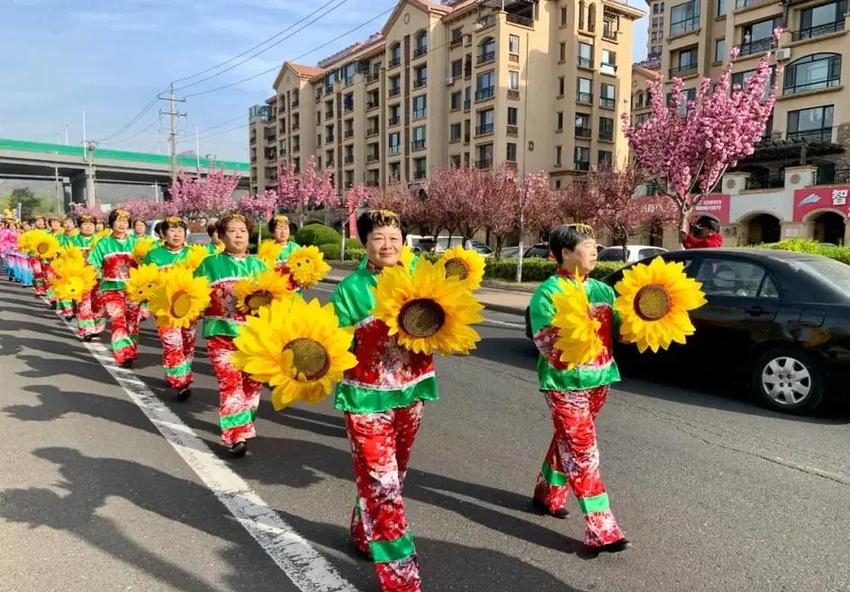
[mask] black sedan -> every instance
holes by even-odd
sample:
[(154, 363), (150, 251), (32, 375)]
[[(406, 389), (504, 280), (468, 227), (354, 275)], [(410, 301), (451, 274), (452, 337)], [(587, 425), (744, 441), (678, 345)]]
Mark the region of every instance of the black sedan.
[[(754, 394), (768, 407), (791, 413), (807, 413), (821, 404), (828, 386), (845, 385), (850, 375), (850, 266), (821, 256), (790, 252), (752, 249), (706, 249), (669, 252), (661, 255), (666, 261), (683, 261), (687, 274), (702, 283), (708, 304), (691, 313), (696, 332), (685, 345), (674, 344), (666, 353), (638, 355), (635, 346), (618, 345), (617, 358), (639, 356), (640, 363), (670, 363), (682, 366), (710, 368), (728, 374), (748, 373)], [(613, 286), (622, 278), (622, 269), (605, 278), (605, 282)]]

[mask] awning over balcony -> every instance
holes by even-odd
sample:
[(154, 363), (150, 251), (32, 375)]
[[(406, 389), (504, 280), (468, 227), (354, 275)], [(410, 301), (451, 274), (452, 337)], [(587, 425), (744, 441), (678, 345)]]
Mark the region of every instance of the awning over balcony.
[(845, 149), (842, 145), (813, 139), (804, 139), (768, 140), (762, 141), (756, 145), (754, 154), (742, 161), (741, 165), (757, 163), (763, 161), (794, 161), (800, 164), (806, 164), (808, 158), (844, 153)]

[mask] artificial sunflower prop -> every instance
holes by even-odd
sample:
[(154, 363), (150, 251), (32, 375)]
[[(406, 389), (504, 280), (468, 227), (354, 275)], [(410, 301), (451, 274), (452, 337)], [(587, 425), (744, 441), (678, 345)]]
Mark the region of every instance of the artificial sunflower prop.
[(210, 254), (207, 248), (204, 245), (194, 244), (189, 246), (189, 247), (186, 259), (185, 259), (178, 264), (188, 269), (192, 272), (200, 266), (201, 264)]
[(288, 277), (271, 270), (260, 273), (253, 277), (246, 278), (237, 282), (234, 286), (234, 293), (237, 303), (237, 308), (244, 313), (251, 315), (256, 314), (260, 308), (270, 305), (273, 301), (286, 299), (292, 295), (288, 288), (289, 282)]
[(398, 335), (399, 344), (410, 351), (427, 354), (437, 352), (445, 355), (469, 353), (481, 338), (470, 325), (484, 320), (481, 311), (483, 307), (468, 289), (464, 288), (456, 278), (447, 278), (443, 268), (426, 260), (420, 260), (413, 271), (409, 272), (402, 266), (383, 269), (373, 293), (377, 303), (371, 314), (388, 325), (390, 335)]
[(70, 260), (63, 264), (61, 269), (61, 273), (57, 272), (57, 276), (52, 285), (56, 298), (60, 300), (68, 300), (76, 302), (81, 301), (83, 297), (94, 289), (97, 281), (97, 274), (95, 269), (81, 260)]
[(148, 302), (159, 286), (162, 280), (161, 273), (155, 264), (146, 264), (129, 270), (129, 279), (126, 283), (125, 287), (125, 291), (129, 300), (136, 303), (140, 303)]
[(133, 249), (133, 256), (138, 263), (142, 263), (150, 251), (157, 247), (157, 241), (152, 238), (142, 238), (137, 241)]
[(256, 381), (269, 384), (272, 388), (271, 399), (275, 409), (279, 410), (299, 400), (315, 403), (330, 394), (334, 384), (341, 379), (345, 371), (357, 365), (357, 358), (349, 351), (354, 332), (340, 328), (332, 304), (322, 306), (316, 298), (308, 302), (296, 295), (289, 299), (272, 301), (270, 306), (261, 308), (257, 317), (248, 317), (234, 341), (237, 350), (230, 356), (233, 364), (250, 375)]
[(32, 249), (31, 243), (35, 230), (30, 230), (20, 234), (17, 240), (17, 244), (18, 250), (24, 253), (30, 253)]
[(53, 271), (59, 276), (68, 275), (70, 270), (75, 270), (77, 266), (85, 265), (85, 262), (82, 251), (77, 247), (73, 246), (68, 246), (63, 248), (53, 262), (52, 267)]
[(454, 277), (458, 279), (463, 286), (471, 291), (480, 288), (484, 276), (485, 264), (484, 257), (475, 251), (458, 246), (447, 250), (438, 261), (438, 265), (442, 266), (445, 270), (446, 277)]
[(258, 249), (257, 257), (271, 269), (275, 268), (279, 256), (283, 249), (283, 246), (277, 243), (273, 240), (263, 240)]
[(155, 316), (158, 327), (187, 328), (200, 316), (209, 305), (210, 301), (210, 289), (208, 280), (204, 277), (194, 277), (192, 271), (186, 267), (177, 265), (165, 270), (162, 275), (162, 281), (151, 297), (149, 303), (150, 309)]
[(292, 278), (299, 287), (308, 288), (316, 285), (321, 281), (331, 268), (324, 260), (324, 256), (320, 250), (315, 246), (307, 246), (299, 248), (292, 252), (287, 261), (287, 266)]
[(410, 271), (416, 256), (413, 250), (410, 246), (405, 244), (402, 248), (399, 261), (404, 268)]
[(28, 244), (30, 248), (29, 252), (33, 257), (37, 257), (43, 260), (51, 260), (57, 256), (61, 250), (61, 246), (58, 240), (54, 235), (42, 230), (36, 230), (31, 237)]
[(622, 319), (621, 335), (625, 341), (636, 343), (640, 351), (666, 349), (674, 342), (684, 344), (687, 336), (692, 335), (695, 330), (688, 313), (707, 303), (699, 283), (685, 275), (683, 262), (666, 262), (659, 257), (654, 259), (650, 264), (639, 264), (624, 271), (623, 278), (615, 286), (618, 296), (614, 304)]
[(558, 338), (553, 345), (561, 352), (560, 359), (569, 369), (592, 362), (601, 352), (603, 347), (602, 341), (598, 334), (602, 321), (595, 319), (582, 281), (571, 282), (560, 278), (559, 282), (564, 292), (553, 295), (552, 301), (555, 312), (552, 325), (558, 329)]

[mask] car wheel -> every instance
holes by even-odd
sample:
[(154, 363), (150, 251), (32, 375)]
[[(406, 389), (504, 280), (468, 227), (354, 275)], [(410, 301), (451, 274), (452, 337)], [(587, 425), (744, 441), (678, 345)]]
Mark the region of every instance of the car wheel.
[(807, 352), (788, 347), (780, 347), (769, 350), (757, 358), (752, 371), (752, 386), (762, 403), (775, 410), (789, 413), (802, 414), (813, 410), (821, 403), (824, 395), (825, 372), (822, 365), (815, 356)]

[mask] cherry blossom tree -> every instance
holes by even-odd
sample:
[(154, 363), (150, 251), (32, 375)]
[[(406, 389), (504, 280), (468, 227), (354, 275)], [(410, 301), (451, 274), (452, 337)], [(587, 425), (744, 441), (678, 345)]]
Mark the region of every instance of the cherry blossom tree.
[(276, 191), (280, 208), (293, 213), (300, 229), (303, 225), (308, 210), (322, 206), (326, 207), (326, 220), (328, 208), (340, 206), (340, 200), (333, 183), (333, 169), (327, 168), (320, 171), (317, 166), (317, 159), (311, 154), (300, 173), (296, 173), (293, 164), (286, 169), (279, 165)]
[(133, 219), (150, 220), (160, 217), (161, 213), (161, 205), (152, 199), (130, 199), (117, 205), (128, 212)]
[(237, 208), (244, 214), (253, 218), (259, 222), (267, 223), (276, 209), (278, 201), (278, 197), (276, 192), (271, 190), (267, 190), (260, 194), (252, 196), (248, 193), (243, 194), (237, 201)]
[(432, 223), (438, 230), (443, 228), (449, 231), (450, 237), (449, 245), (451, 246), (451, 236), (461, 235), (464, 242), (472, 238), (486, 223), (487, 199), (493, 188), (493, 177), (487, 172), (480, 169), (468, 167), (458, 167), (432, 171), (424, 188), (426, 196), (422, 206), (422, 214), (430, 217)]
[(766, 96), (765, 89), (770, 79), (769, 54), (763, 57), (754, 73), (742, 87), (731, 83), (733, 61), (737, 56), (737, 50), (733, 50), (728, 63), (717, 82), (705, 77), (697, 88), (695, 100), (687, 101), (683, 94), (683, 80), (673, 78), (669, 105), (665, 96), (665, 82), (659, 79), (649, 83), (652, 100), (652, 116), (646, 122), (630, 125), (627, 114), (623, 115), (624, 132), (631, 147), (634, 161), (647, 177), (660, 188), (660, 194), (672, 200), (678, 212), (678, 223), (681, 231), (685, 231), (688, 217), (705, 193), (709, 193), (727, 169), (754, 152), (754, 144), (761, 139), (775, 102), (778, 75)]
[(345, 205), (347, 212), (347, 221), (349, 228), (349, 236), (356, 236), (357, 232), (356, 227), (356, 210), (363, 206), (368, 200), (370, 196), (370, 191), (368, 187), (362, 183), (358, 183), (347, 191), (345, 197)]
[(239, 177), (235, 175), (227, 175), (222, 169), (211, 169), (205, 178), (188, 175), (184, 171), (180, 171), (168, 190), (171, 197), (170, 203), (165, 206), (166, 210), (188, 217), (219, 217), (231, 210), (236, 206), (232, 196), (239, 183)]

